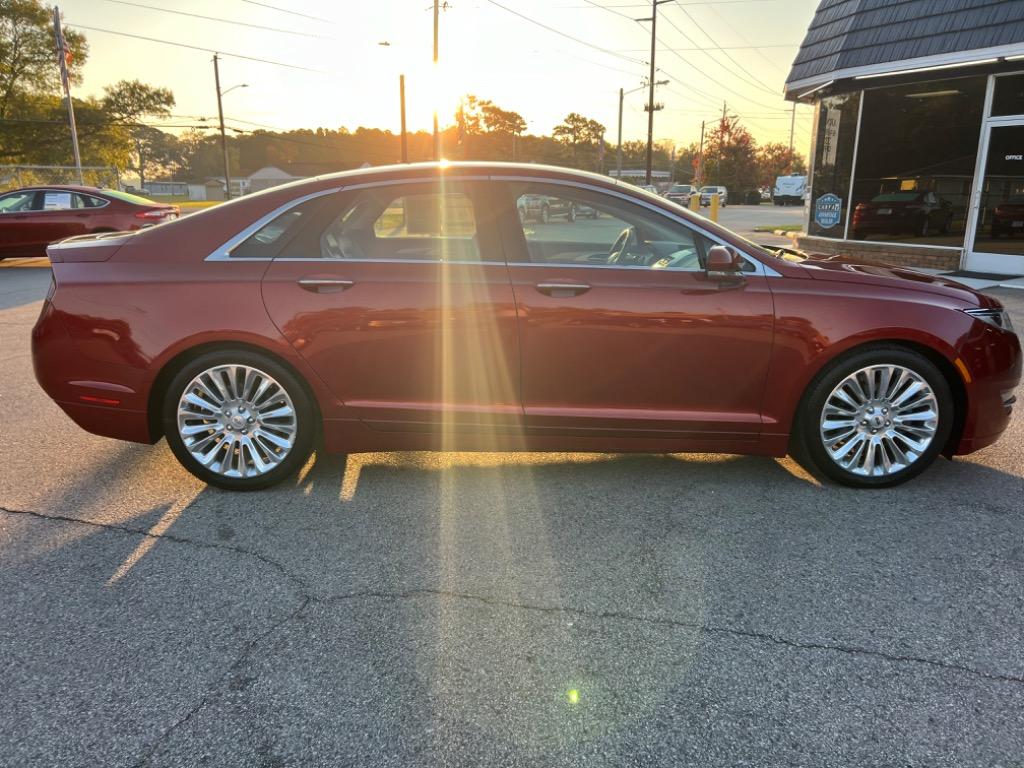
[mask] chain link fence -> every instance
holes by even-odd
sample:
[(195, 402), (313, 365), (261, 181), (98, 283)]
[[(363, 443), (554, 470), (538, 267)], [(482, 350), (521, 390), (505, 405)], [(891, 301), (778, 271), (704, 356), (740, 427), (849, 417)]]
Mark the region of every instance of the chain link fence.
[[(79, 179), (75, 166), (39, 165), (0, 165), (0, 192), (30, 186), (69, 184), (77, 184)], [(84, 185), (116, 189), (120, 188), (120, 173), (115, 167), (93, 166), (83, 166), (82, 170)]]

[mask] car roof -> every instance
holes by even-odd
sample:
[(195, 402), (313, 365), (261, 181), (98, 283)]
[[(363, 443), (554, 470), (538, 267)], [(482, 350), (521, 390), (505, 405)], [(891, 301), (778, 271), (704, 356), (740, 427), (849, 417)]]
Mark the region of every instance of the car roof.
[(38, 184), (20, 188), (9, 190), (0, 194), (7, 194), (13, 192), (53, 190), (76, 192), (91, 194), (104, 193), (103, 189), (96, 187), (92, 187), (81, 185), (71, 185), (55, 184), (51, 185), (43, 184)]

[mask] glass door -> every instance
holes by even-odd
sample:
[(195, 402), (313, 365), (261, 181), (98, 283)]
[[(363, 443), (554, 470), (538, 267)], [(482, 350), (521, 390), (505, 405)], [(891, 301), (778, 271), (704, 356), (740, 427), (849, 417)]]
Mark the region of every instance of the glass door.
[(968, 270), (1004, 274), (1024, 275), (1024, 118), (1001, 121), (988, 125), (982, 151), (984, 164), (981, 175), (979, 199), (966, 261)]

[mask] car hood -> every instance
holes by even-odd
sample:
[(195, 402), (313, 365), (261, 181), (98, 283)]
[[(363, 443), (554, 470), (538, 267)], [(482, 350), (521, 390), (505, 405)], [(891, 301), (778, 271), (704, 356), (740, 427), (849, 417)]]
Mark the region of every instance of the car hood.
[(973, 306), (983, 307), (999, 305), (995, 300), (947, 277), (927, 274), (906, 268), (880, 264), (864, 263), (848, 257), (840, 256), (818, 257), (810, 256), (800, 264), (813, 279), (871, 285), (936, 294)]

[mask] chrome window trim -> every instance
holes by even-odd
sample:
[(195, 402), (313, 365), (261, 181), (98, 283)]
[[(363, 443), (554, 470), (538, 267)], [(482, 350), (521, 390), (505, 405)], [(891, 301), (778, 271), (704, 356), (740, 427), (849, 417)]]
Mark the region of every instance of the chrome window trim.
[[(585, 189), (596, 193), (609, 195), (640, 206), (696, 231), (716, 244), (735, 249), (743, 259), (755, 267), (754, 271), (743, 273), (750, 276), (755, 274), (767, 277), (782, 277), (780, 273), (749, 254), (695, 223), (652, 204), (638, 197), (622, 192), (590, 184), (566, 180), (529, 176), (502, 176), (491, 176), (492, 181), (508, 181), (551, 184)], [(532, 266), (582, 268), (651, 269), (648, 267), (579, 264), (569, 265), (534, 263), (508, 262), (509, 266)], [(693, 272), (696, 270), (666, 270), (670, 271)]]
[[(268, 262), (274, 259), (269, 257), (230, 257), (231, 251), (266, 224), (296, 206), (315, 198), (344, 191), (355, 191), (369, 188), (421, 183), (433, 183), (430, 177), (406, 177), (394, 179), (339, 186), (305, 195), (281, 205), (241, 231), (205, 257), (204, 261)], [(695, 223), (627, 193), (573, 180), (553, 179), (540, 176), (508, 175), (476, 175), (454, 177), (452, 182), (485, 181), (508, 181), (550, 184), (585, 189), (601, 194), (606, 194), (640, 206), (698, 232), (703, 236), (717, 244), (732, 248), (736, 247)], [(461, 264), (585, 268), (626, 269), (650, 269), (645, 267), (579, 264), (575, 265), (563, 265), (482, 260), (478, 261), (458, 261), (407, 259), (327, 259), (320, 257), (304, 257), (298, 258), (278, 257), (293, 262), (343, 263)], [(780, 273), (744, 251), (736, 248), (741, 257), (756, 268), (745, 274), (769, 277), (782, 277)]]

